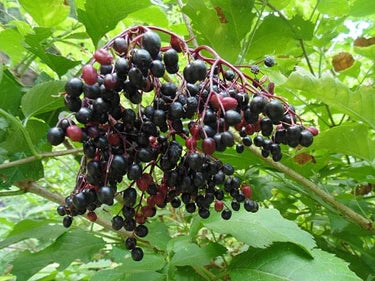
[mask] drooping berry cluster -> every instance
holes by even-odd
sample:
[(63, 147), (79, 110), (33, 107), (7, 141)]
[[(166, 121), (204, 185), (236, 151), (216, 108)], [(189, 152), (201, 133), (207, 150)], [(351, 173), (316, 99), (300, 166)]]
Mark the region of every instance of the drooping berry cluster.
[[(87, 213), (89, 220), (96, 221), (95, 209), (103, 205), (113, 205), (115, 196), (123, 206), (121, 212), (112, 219), (112, 225), (115, 230), (124, 229), (133, 233), (125, 242), (125, 247), (130, 250), (134, 260), (141, 260), (144, 252), (137, 245), (136, 237), (144, 237), (149, 233), (144, 223), (156, 214), (158, 208), (162, 208), (169, 204), (175, 209), (183, 205), (188, 213), (197, 212), (203, 218), (209, 218), (211, 204), (224, 220), (230, 219), (233, 210), (238, 211), (242, 203), (248, 212), (258, 211), (258, 204), (250, 198), (253, 190), (234, 175), (234, 168), (229, 164), (224, 164), (213, 156), (215, 151), (222, 151), (235, 145), (238, 153), (243, 152), (245, 146), (255, 145), (261, 147), (263, 156), (268, 157), (270, 153), (274, 161), (279, 161), (282, 156), (280, 144), (310, 146), (317, 131), (314, 127), (306, 128), (299, 122), (293, 108), (281, 98), (273, 94), (273, 84), (269, 83), (267, 91), (255, 77), (261, 70), (256, 64), (249, 67), (250, 73), (246, 74), (222, 59), (209, 46), (201, 46), (195, 49), (189, 48), (186, 42), (175, 34), (161, 28), (137, 26), (125, 31), (95, 53), (91, 62), (83, 67), (81, 78), (72, 78), (65, 84), (65, 104), (74, 114), (80, 126), (67, 118), (61, 119), (55, 127), (50, 129), (47, 138), (52, 145), (60, 145), (67, 136), (71, 140), (83, 143), (84, 154), (74, 190), (66, 199), (65, 205), (59, 206), (57, 210), (63, 218), (63, 226), (70, 227), (74, 216)], [(163, 33), (171, 37), (170, 45), (162, 47), (158, 33)], [(131, 183), (123, 190), (118, 190), (117, 185), (126, 176)], [(266, 57), (264, 64), (269, 67), (275, 63), (271, 57)], [(204, 50), (211, 53), (212, 57), (205, 57), (200, 53)], [(234, 133), (237, 129), (241, 138), (236, 142)], [(145, 105), (146, 100), (152, 101)]]

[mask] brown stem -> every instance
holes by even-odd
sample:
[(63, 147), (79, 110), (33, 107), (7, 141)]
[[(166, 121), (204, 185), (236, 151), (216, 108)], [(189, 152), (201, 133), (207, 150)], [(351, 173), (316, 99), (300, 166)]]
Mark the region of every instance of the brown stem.
[[(274, 162), (271, 158), (264, 158), (258, 148), (252, 147), (248, 147), (249, 151), (265, 161), (265, 162), (278, 170), (291, 178), (295, 181), (301, 184), (314, 193), (327, 203), (337, 210), (340, 214), (348, 220), (366, 230), (370, 232), (375, 234), (374, 222), (362, 216), (354, 211), (350, 208), (338, 201), (331, 195), (322, 190), (318, 185), (309, 180), (290, 168), (278, 162)], [(242, 141), (241, 140), (237, 133), (234, 133), (238, 142)]]
[[(51, 191), (47, 189), (32, 181), (31, 181), (23, 180), (25, 181), (16, 182), (15, 185), (25, 192), (29, 192), (35, 194), (58, 204), (64, 204), (65, 202), (64, 197), (61, 195), (57, 193)], [(104, 219), (99, 217), (96, 218), (98, 219), (94, 222), (107, 230), (114, 231), (112, 228), (111, 223)], [(119, 230), (121, 231), (115, 231), (122, 237), (128, 237), (132, 234), (131, 233), (126, 231), (123, 229)], [(83, 216), (87, 219), (87, 215)]]
[(77, 148), (79, 149), (72, 149), (60, 151), (56, 151), (52, 152), (42, 153), (39, 156), (41, 157), (32, 156), (25, 158), (13, 161), (6, 163), (0, 164), (0, 170), (2, 169), (9, 168), (15, 166), (20, 165), (38, 160), (45, 158), (60, 156), (72, 154), (76, 154), (82, 152), (82, 148)]

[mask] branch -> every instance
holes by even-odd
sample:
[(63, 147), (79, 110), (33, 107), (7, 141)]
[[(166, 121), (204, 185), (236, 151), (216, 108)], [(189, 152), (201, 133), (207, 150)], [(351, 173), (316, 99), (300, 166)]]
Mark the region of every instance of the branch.
[(33, 156), (6, 163), (0, 164), (0, 170), (3, 169), (8, 168), (19, 165), (35, 161), (45, 158), (60, 156), (72, 154), (76, 154), (82, 152), (83, 148), (78, 148), (76, 149), (71, 149), (67, 150), (50, 152), (44, 153), (39, 154), (39, 156)]
[(182, 16), (189, 33), (189, 35), (192, 39), (192, 42), (195, 48), (197, 48), (199, 46), (193, 31), (192, 27), (190, 23), (190, 21), (187, 15), (182, 12), (183, 7), (183, 3), (182, 0), (177, 0), (179, 6), (181, 10)]
[[(362, 216), (354, 211), (350, 208), (338, 201), (331, 195), (322, 190), (318, 185), (309, 180), (290, 168), (278, 162), (274, 162), (271, 158), (264, 158), (258, 148), (252, 147), (248, 147), (249, 151), (265, 161), (267, 163), (281, 172), (287, 175), (291, 178), (297, 182), (301, 184), (321, 198), (324, 201), (333, 207), (343, 216), (348, 220), (364, 229), (369, 231), (375, 235), (374, 222)], [(241, 141), (241, 139), (237, 134), (236, 137), (237, 141)]]
[[(25, 192), (29, 192), (54, 202), (58, 204), (64, 204), (65, 200), (63, 196), (59, 194), (53, 192), (41, 186), (34, 182), (24, 180), (26, 181), (22, 181), (15, 183), (15, 185)], [(102, 218), (98, 217), (95, 223), (101, 226), (105, 229), (107, 230), (114, 231), (110, 223), (106, 220)], [(119, 230), (121, 231), (116, 231), (121, 237), (125, 238), (131, 236), (131, 232), (128, 232), (123, 229)], [(83, 216), (87, 219), (87, 215)]]

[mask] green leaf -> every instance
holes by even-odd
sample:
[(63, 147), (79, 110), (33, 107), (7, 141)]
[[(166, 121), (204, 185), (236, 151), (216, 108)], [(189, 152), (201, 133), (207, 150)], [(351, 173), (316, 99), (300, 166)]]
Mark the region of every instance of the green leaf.
[(365, 57), (372, 59), (375, 57), (375, 45), (372, 45), (363, 47), (354, 46), (354, 51), (359, 54)]
[(21, 0), (19, 1), (22, 6), (33, 18), (40, 26), (47, 26), (52, 27), (57, 25), (63, 21), (69, 15), (70, 9), (69, 5), (65, 5), (63, 0)]
[(185, 281), (204, 281), (207, 279), (205, 279), (194, 271), (191, 267), (187, 266), (185, 267), (178, 267), (174, 273), (174, 280)]
[(28, 220), (23, 220), (16, 224), (11, 231), (4, 240), (0, 241), (0, 249), (26, 239), (33, 238), (37, 239), (43, 242), (46, 241), (54, 240), (66, 231), (67, 229), (60, 225), (53, 224), (48, 220), (30, 220), (26, 219)]
[(320, 1), (318, 7), (318, 11), (324, 14), (327, 14), (331, 16), (342, 16), (348, 14), (349, 10), (349, 5), (347, 0), (323, 0), (325, 1)]
[(90, 233), (79, 229), (75, 229), (62, 235), (56, 239), (55, 243), (41, 251), (35, 253), (25, 252), (22, 253), (12, 262), (13, 266), (12, 274), (16, 275), (18, 280), (26, 280), (46, 266), (52, 263), (59, 263), (58, 271), (63, 270), (71, 264), (74, 260), (79, 259), (84, 262), (90, 261), (92, 256), (104, 247), (105, 243), (102, 239), (96, 237)]
[(16, 115), (20, 105), (22, 94), (22, 88), (20, 84), (16, 81), (14, 77), (10, 72), (9, 70), (5, 69), (4, 69), (2, 77), (0, 84), (0, 108), (4, 109), (8, 112), (12, 114)]
[(362, 0), (356, 0), (352, 5), (350, 9), (350, 16), (356, 17), (360, 17), (369, 16), (375, 14), (375, 3), (374, 1)]
[(351, 124), (346, 124), (336, 127), (334, 127), (326, 131), (320, 133), (315, 139), (313, 144), (312, 149), (327, 149), (331, 153), (341, 153), (361, 158), (370, 161), (375, 159), (375, 141), (370, 138), (369, 135), (368, 128), (362, 125), (353, 123)]
[(219, 244), (211, 243), (203, 248), (200, 248), (197, 244), (191, 243), (176, 243), (173, 250), (175, 253), (171, 259), (170, 264), (174, 266), (201, 266), (209, 264), (212, 259), (226, 252), (225, 248)]
[(293, 31), (294, 37), (295, 39), (308, 40), (306, 41), (313, 39), (314, 25), (311, 21), (306, 20), (305, 21), (301, 15), (297, 14), (297, 15), (293, 17), (290, 21), (291, 27)]
[(269, 0), (268, 3), (269, 3), (276, 8), (280, 10), (286, 7), (291, 1), (292, 0)]
[(142, 281), (161, 281), (165, 280), (165, 275), (162, 274), (157, 272), (141, 272), (134, 274), (129, 274), (126, 267), (120, 266), (113, 269), (106, 270), (102, 270), (95, 274), (90, 280), (91, 281), (135, 281), (133, 280)]
[(64, 106), (63, 96), (57, 97), (56, 95), (64, 90), (65, 81), (50, 81), (48, 82), (42, 83), (35, 86), (26, 93), (22, 98), (21, 104), (24, 115), (28, 118), (43, 113), (51, 111)]
[(169, 24), (168, 19), (166, 14), (160, 7), (156, 6), (150, 6), (146, 8), (138, 10), (128, 15), (123, 22), (128, 26), (132, 25), (141, 24), (152, 25), (164, 27), (168, 27)]
[(256, 59), (261, 58), (267, 54), (283, 54), (287, 53), (287, 50), (293, 48), (295, 43), (291, 29), (287, 22), (280, 18), (273, 15), (269, 15), (263, 19), (256, 31), (250, 47), (248, 53), (246, 54), (247, 58)]
[(152, 223), (147, 224), (150, 233), (154, 234), (153, 235), (149, 235), (144, 239), (150, 242), (153, 246), (160, 250), (166, 251), (167, 249), (167, 245), (169, 241), (171, 238), (168, 233), (168, 229), (166, 225), (163, 223), (157, 221), (153, 221)]
[(78, 14), (78, 20), (84, 24), (87, 32), (90, 36), (95, 46), (96, 46), (101, 37), (111, 30), (115, 28), (118, 22), (126, 17), (130, 14), (138, 10), (145, 8), (151, 4), (148, 0), (139, 0), (135, 1), (129, 0), (86, 0), (85, 5), (85, 10), (79, 9), (77, 10)]
[(188, 0), (182, 11), (190, 17), (194, 31), (200, 45), (206, 44), (212, 46), (224, 59), (234, 62), (241, 50), (241, 42), (250, 30), (252, 21), (254, 17), (252, 10), (254, 3), (252, 0), (239, 0), (235, 1), (217, 0), (209, 0), (210, 5), (208, 7), (205, 1), (197, 0)]
[(23, 39), (22, 35), (14, 29), (13, 29), (7, 28), (9, 29), (2, 30), (0, 33), (0, 50), (7, 54), (10, 58), (12, 62), (12, 64), (16, 64), (17, 63), (22, 59), (24, 54), (26, 50), (25, 49), (22, 45), (21, 43)]
[(37, 56), (54, 71), (60, 76), (64, 75), (68, 70), (80, 64), (80, 61), (72, 61), (65, 57), (48, 52), (46, 48), (49, 44), (47, 44), (46, 39), (50, 37), (52, 33), (51, 29), (47, 28), (33, 28), (34, 34), (29, 34), (25, 36), (25, 42), (28, 46), (27, 49), (31, 52)]
[[(28, 179), (36, 181), (44, 176), (44, 172), (42, 163), (39, 159), (38, 161), (34, 161), (29, 163), (18, 165), (14, 167), (3, 169), (0, 170), (0, 187), (10, 187), (15, 182), (21, 180)], [(12, 161), (18, 160), (26, 157), (22, 154), (21, 156), (16, 157), (12, 157)]]
[(370, 88), (363, 87), (354, 92), (351, 92), (348, 87), (337, 79), (328, 75), (324, 75), (320, 78), (315, 77), (304, 69), (297, 67), (297, 70), (291, 74), (287, 81), (283, 86), (287, 87), (291, 89), (301, 90), (301, 94), (305, 95), (309, 99), (317, 99), (335, 108), (341, 112), (347, 114), (356, 120), (360, 120), (366, 123), (370, 126), (375, 129), (375, 90)]
[(126, 273), (133, 273), (149, 271), (156, 271), (161, 269), (165, 264), (164, 257), (159, 254), (145, 253), (144, 257), (141, 261), (137, 262), (132, 259), (128, 250), (118, 248), (114, 248), (109, 255), (115, 262), (120, 263), (122, 268), (126, 268)]
[(261, 248), (265, 248), (276, 242), (289, 242), (297, 244), (301, 247), (308, 253), (316, 246), (315, 242), (311, 234), (300, 229), (294, 222), (284, 219), (276, 209), (265, 209), (261, 208), (257, 213), (249, 213), (244, 210), (233, 212), (231, 219), (228, 221), (223, 220), (218, 214), (213, 214), (210, 218), (203, 222), (206, 227), (216, 232), (230, 234), (238, 240), (243, 242), (253, 247)]
[(246, 252), (235, 257), (231, 264), (230, 275), (233, 281), (245, 280), (252, 281), (256, 281), (260, 280), (265, 281), (331, 281), (335, 280), (342, 281), (357, 281), (362, 280), (349, 270), (347, 263), (331, 254), (318, 249), (313, 249), (312, 252), (313, 259), (310, 258), (295, 245), (287, 243), (278, 243), (266, 249), (259, 249), (251, 248)]

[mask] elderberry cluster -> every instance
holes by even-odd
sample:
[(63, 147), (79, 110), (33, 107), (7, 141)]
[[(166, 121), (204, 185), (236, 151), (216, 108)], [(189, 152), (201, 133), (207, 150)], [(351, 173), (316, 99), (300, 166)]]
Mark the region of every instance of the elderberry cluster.
[[(214, 152), (235, 146), (238, 153), (242, 153), (245, 146), (255, 145), (261, 147), (263, 156), (268, 157), (270, 153), (275, 162), (282, 158), (280, 144), (310, 146), (317, 131), (314, 127), (306, 128), (299, 122), (293, 108), (280, 97), (274, 95), (272, 82), (265, 89), (255, 76), (261, 71), (257, 64), (250, 66), (248, 75), (222, 59), (209, 46), (201, 46), (195, 49), (189, 48), (186, 42), (175, 34), (161, 28), (137, 26), (126, 30), (102, 48), (96, 51), (91, 62), (83, 67), (81, 76), (70, 79), (66, 84), (64, 96), (66, 106), (72, 111), (79, 126), (70, 118), (62, 118), (56, 126), (48, 131), (47, 140), (53, 145), (60, 145), (67, 137), (72, 141), (82, 142), (84, 153), (74, 189), (57, 211), (63, 217), (63, 226), (70, 227), (74, 216), (86, 214), (91, 221), (97, 220), (95, 210), (103, 205), (113, 205), (115, 199), (122, 204), (122, 209), (112, 220), (113, 230), (125, 229), (131, 233), (124, 246), (131, 251), (132, 258), (137, 261), (143, 259), (143, 250), (137, 246), (137, 239), (148, 235), (148, 228), (144, 225), (148, 218), (155, 216), (157, 209), (169, 205), (176, 209), (183, 206), (188, 213), (198, 212), (201, 218), (209, 218), (211, 204), (224, 220), (230, 219), (233, 210), (237, 212), (242, 204), (248, 212), (256, 212), (260, 206), (251, 199), (252, 189), (234, 175), (234, 168), (214, 157)], [(170, 44), (162, 47), (159, 32), (167, 34), (171, 39)], [(125, 177), (131, 182), (124, 190), (118, 190), (118, 185)], [(264, 63), (268, 68), (274, 64), (272, 57), (266, 57)], [(213, 57), (206, 57), (201, 54), (202, 50), (210, 52)], [(240, 136), (235, 138), (237, 130)], [(152, 101), (145, 105), (146, 100)]]

